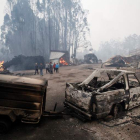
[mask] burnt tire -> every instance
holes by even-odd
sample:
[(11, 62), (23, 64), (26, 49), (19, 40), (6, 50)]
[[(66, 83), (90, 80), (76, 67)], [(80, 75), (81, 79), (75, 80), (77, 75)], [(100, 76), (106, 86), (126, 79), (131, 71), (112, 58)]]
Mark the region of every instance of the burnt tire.
[(9, 130), (11, 126), (12, 122), (11, 122), (7, 119), (0, 119), (0, 134), (4, 134), (9, 131)]
[(113, 109), (113, 114), (114, 118), (117, 118), (121, 116), (123, 111), (123, 108), (121, 104), (116, 104)]

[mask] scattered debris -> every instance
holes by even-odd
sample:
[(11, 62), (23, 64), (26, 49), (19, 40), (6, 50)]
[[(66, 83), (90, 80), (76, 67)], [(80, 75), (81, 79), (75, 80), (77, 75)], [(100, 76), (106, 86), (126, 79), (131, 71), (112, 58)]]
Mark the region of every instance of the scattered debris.
[(81, 130), (87, 131), (93, 134), (97, 133), (96, 132), (96, 131), (86, 128), (81, 128)]
[(3, 66), (4, 62), (5, 61), (0, 61), (0, 74), (13, 74), (8, 71), (10, 70), (5, 69), (4, 64)]
[(0, 71), (0, 74), (7, 74), (10, 75), (8, 74), (12, 75), (14, 73), (12, 73), (8, 70), (4, 69), (3, 71)]
[(103, 64), (104, 66), (109, 67), (128, 67), (139, 68), (140, 55), (135, 55), (126, 57), (118, 55), (116, 56), (115, 56), (111, 58), (104, 63)]
[(42, 63), (44, 67), (45, 62), (43, 57), (41, 56), (28, 56), (18, 55), (20, 56), (15, 56), (12, 60), (3, 64), (4, 68), (7, 69), (14, 71), (23, 70), (34, 70), (35, 64), (36, 63), (40, 64), (41, 63)]
[(126, 66), (126, 62), (124, 60), (122, 56), (118, 55), (116, 56), (111, 58), (104, 63), (104, 66), (109, 67), (125, 67)]

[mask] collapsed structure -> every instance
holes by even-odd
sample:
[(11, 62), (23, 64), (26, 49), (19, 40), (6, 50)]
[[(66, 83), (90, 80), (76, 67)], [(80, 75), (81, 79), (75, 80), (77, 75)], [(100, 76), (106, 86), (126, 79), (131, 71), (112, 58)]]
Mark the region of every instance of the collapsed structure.
[(44, 66), (45, 61), (43, 56), (28, 56), (18, 55), (20, 56), (15, 56), (12, 60), (3, 64), (3, 65), (5, 69), (18, 70), (33, 70), (35, 67), (35, 63), (38, 63), (39, 66), (41, 62), (43, 65)]
[(117, 55), (113, 57), (106, 61), (103, 65), (107, 67), (133, 67), (138, 68), (139, 66), (140, 59), (140, 55), (135, 55), (126, 57), (124, 56)]
[(61, 51), (55, 50), (51, 50), (50, 57), (50, 61), (53, 63), (58, 63), (62, 66), (67, 65), (69, 65), (70, 61), (70, 59), (69, 52), (67, 51)]

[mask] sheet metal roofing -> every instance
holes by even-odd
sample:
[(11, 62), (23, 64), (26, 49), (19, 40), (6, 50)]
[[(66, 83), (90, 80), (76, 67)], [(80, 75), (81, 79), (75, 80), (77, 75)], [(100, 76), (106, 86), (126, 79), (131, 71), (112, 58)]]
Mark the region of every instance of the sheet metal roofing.
[(61, 52), (51, 52), (50, 56), (50, 60), (57, 59), (61, 58), (65, 53)]

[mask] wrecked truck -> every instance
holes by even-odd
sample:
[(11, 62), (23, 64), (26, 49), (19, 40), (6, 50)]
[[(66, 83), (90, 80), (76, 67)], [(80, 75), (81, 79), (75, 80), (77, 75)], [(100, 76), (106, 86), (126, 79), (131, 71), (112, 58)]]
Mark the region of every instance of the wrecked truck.
[(65, 98), (65, 103), (64, 101), (65, 107), (66, 107), (73, 111), (77, 116), (82, 118), (91, 120), (93, 118), (97, 118), (97, 119), (105, 117), (109, 115), (110, 114), (114, 116), (115, 117), (119, 116), (122, 112), (124, 110), (128, 110), (139, 105), (140, 105), (140, 84), (139, 80), (134, 72), (122, 70), (98, 69), (97, 68), (87, 79), (80, 83), (66, 83)]
[(45, 115), (46, 94), (47, 90), (48, 80), (35, 79), (24, 77), (13, 76), (7, 75), (0, 75), (0, 133), (5, 133), (10, 127), (10, 125), (18, 119), (19, 119), (24, 123), (30, 123), (35, 124), (40, 122), (41, 116)]

